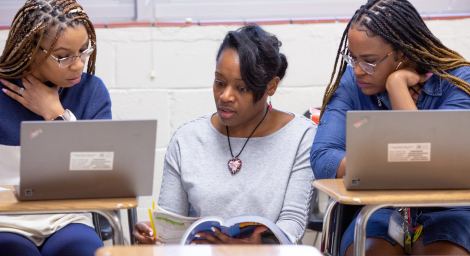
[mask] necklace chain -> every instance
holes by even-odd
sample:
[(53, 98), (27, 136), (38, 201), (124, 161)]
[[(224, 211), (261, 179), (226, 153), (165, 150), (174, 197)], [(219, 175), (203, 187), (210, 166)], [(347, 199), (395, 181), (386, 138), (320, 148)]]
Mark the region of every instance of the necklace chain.
[(232, 158), (237, 159), (239, 159), (238, 158), (244, 149), (244, 148), (249, 140), (256, 130), (258, 128), (265, 118), (269, 110), (269, 108), (267, 108), (266, 112), (259, 124), (256, 127), (250, 135), (246, 141), (238, 155), (234, 157), (233, 154), (231, 147), (229, 133), (228, 126), (226, 126), (227, 135), (228, 139), (228, 143), (229, 145), (230, 151)]

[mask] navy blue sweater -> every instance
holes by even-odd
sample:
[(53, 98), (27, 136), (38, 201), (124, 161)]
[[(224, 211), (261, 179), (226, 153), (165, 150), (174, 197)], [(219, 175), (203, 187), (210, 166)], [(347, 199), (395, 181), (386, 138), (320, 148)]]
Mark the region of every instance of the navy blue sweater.
[[(111, 101), (107, 89), (101, 79), (91, 74), (83, 73), (79, 83), (69, 88), (64, 88), (59, 97), (64, 109), (68, 109), (76, 116), (77, 120), (90, 119), (111, 119)], [(0, 95), (0, 144), (5, 145), (16, 146), (20, 146), (20, 125), (22, 121), (44, 121), (44, 118), (32, 112), (15, 100), (1, 92)], [(24, 87), (20, 79), (12, 81), (19, 86)], [(2, 89), (7, 87), (0, 84)]]

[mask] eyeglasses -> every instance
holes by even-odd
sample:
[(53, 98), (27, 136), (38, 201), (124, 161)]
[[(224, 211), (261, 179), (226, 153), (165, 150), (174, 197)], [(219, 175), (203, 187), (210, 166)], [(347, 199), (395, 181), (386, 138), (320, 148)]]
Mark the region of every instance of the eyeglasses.
[[(58, 62), (60, 68), (65, 68), (71, 65), (78, 57), (83, 62), (87, 61), (86, 60), (92, 53), (96, 47), (96, 44), (85, 50), (77, 56), (71, 56), (63, 58), (60, 59), (52, 55), (49, 55)], [(40, 46), (39, 47), (40, 49), (46, 53), (48, 53), (47, 51)]]
[(343, 58), (351, 67), (355, 68), (357, 64), (367, 73), (370, 74), (374, 74), (375, 72), (374, 68), (381, 62), (384, 60), (394, 52), (396, 50), (394, 50), (391, 52), (389, 54), (379, 61), (377, 63), (373, 64), (365, 62), (358, 62), (354, 60), (353, 59), (349, 54), (347, 54), (345, 53), (349, 50), (346, 48), (341, 54)]

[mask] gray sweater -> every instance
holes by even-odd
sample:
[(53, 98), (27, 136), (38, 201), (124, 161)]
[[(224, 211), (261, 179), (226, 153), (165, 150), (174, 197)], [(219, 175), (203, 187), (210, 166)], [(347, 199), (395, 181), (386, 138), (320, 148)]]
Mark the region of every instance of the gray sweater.
[[(309, 154), (314, 138), (317, 127), (313, 122), (302, 116), (296, 115), (294, 119), (278, 131), (265, 137), (251, 138), (239, 158), (242, 162), (242, 169), (237, 173), (232, 175), (228, 167), (228, 161), (232, 158), (226, 136), (217, 131), (210, 121), (213, 112), (188, 122), (180, 126), (175, 132), (168, 147), (165, 158), (161, 190), (159, 200), (159, 204), (162, 208), (180, 215), (189, 216), (191, 205), (195, 211), (192, 215), (203, 217), (210, 216), (217, 216), (227, 219), (234, 216), (243, 215), (257, 215), (271, 220), (297, 241), (301, 239), (305, 231), (309, 215), (309, 207), (313, 191), (312, 184), (314, 178), (309, 159)], [(235, 156), (239, 153), (247, 138), (231, 138), (232, 151)]]

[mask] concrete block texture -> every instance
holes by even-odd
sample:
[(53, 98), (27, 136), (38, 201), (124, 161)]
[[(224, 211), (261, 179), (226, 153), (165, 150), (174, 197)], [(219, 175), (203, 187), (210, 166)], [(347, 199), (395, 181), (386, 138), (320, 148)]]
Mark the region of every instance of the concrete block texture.
[(316, 108), (320, 108), (322, 104), (323, 97), (326, 87), (324, 86), (310, 87), (289, 87), (281, 85), (271, 99), (272, 104), (274, 108), (280, 110), (302, 115), (308, 110), (312, 107)]
[(290, 87), (297, 87), (301, 86), (306, 87), (319, 86), (323, 86), (328, 84), (330, 77), (327, 73), (331, 74), (341, 38), (347, 23), (329, 23), (327, 24), (318, 24), (314, 26), (293, 25), (289, 24), (283, 25), (264, 26), (263, 28), (276, 35), (282, 43), (281, 52), (286, 55), (288, 62), (288, 68), (283, 82), (283, 86)]
[(118, 89), (111, 89), (109, 90), (112, 103), (112, 109), (113, 119), (123, 120), (128, 119), (158, 119), (157, 128), (157, 148), (166, 148), (171, 137), (170, 122), (170, 91), (142, 89), (132, 89), (128, 90)]
[(171, 97), (171, 116), (170, 125), (172, 133), (181, 125), (188, 121), (196, 118), (208, 113), (216, 111), (216, 107), (212, 90), (212, 86), (203, 89), (183, 90), (176, 90), (172, 92)]
[(138, 209), (137, 207), (138, 220), (142, 221), (149, 220), (148, 208), (152, 209), (152, 203), (158, 204), (158, 198), (160, 190), (162, 180), (163, 166), (166, 148), (161, 148), (156, 150), (155, 155), (156, 155), (155, 162), (155, 167), (153, 187), (153, 196), (142, 196), (138, 198)]
[(216, 63), (216, 56), (220, 42), (212, 40), (199, 40), (192, 42), (185, 42), (177, 41), (173, 42), (163, 41), (158, 41), (154, 43), (154, 56), (153, 60), (156, 76), (153, 84), (154, 88), (178, 89), (191, 88), (198, 89), (211, 88), (213, 83)]
[[(108, 44), (101, 43), (97, 43), (97, 57), (95, 71), (95, 75), (101, 78), (108, 89), (115, 87), (116, 81), (116, 45), (113, 43), (106, 43)], [(100, 42), (99, 39), (98, 37), (98, 42)]]

